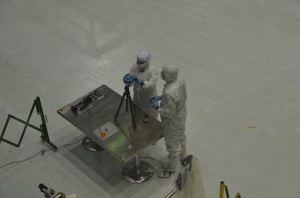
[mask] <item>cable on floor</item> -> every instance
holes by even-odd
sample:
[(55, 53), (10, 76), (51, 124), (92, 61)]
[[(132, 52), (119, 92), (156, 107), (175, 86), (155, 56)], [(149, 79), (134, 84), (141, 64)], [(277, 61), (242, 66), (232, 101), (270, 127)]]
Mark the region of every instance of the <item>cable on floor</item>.
[[(11, 162), (0, 167), (0, 169), (1, 169), (7, 166), (12, 164), (16, 164), (24, 162), (34, 158), (40, 154), (43, 155), (47, 152), (53, 150), (54, 152), (54, 149), (49, 149), (45, 150), (43, 149), (36, 154), (31, 157), (28, 158), (23, 160)], [(67, 146), (76, 144), (81, 141), (82, 141), (83, 137), (82, 139), (80, 139), (73, 143), (70, 143), (57, 147), (60, 148)]]
[(165, 168), (162, 163), (162, 162), (157, 159), (150, 157), (141, 157), (139, 158), (151, 159), (157, 161), (162, 167), (164, 171), (165, 169)]

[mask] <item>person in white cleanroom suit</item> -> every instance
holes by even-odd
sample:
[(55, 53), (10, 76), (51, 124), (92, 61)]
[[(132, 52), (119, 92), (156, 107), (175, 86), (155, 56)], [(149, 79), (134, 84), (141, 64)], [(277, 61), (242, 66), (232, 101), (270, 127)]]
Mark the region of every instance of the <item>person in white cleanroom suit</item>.
[[(164, 66), (161, 73), (161, 77), (166, 83), (164, 86), (163, 92), (161, 96), (152, 96), (149, 101), (150, 101), (150, 105), (160, 113), (163, 130), (163, 134), (167, 150), (169, 153), (168, 157), (169, 159), (169, 163), (166, 169), (158, 176), (164, 177), (168, 177), (174, 172), (176, 167), (180, 160), (184, 158), (187, 154), (186, 147), (185, 124), (186, 120), (186, 102), (187, 98), (186, 85), (184, 81), (178, 79), (178, 66), (171, 64), (167, 64), (169, 65)], [(161, 99), (160, 106), (158, 104), (159, 99), (160, 101)]]
[(140, 50), (137, 54), (137, 62), (131, 67), (130, 72), (130, 73), (125, 75), (123, 78), (124, 83), (133, 84), (133, 103), (150, 115), (155, 118), (157, 118), (157, 113), (155, 109), (151, 108), (151, 106), (149, 106), (149, 98), (154, 95), (157, 95), (156, 84), (157, 84), (158, 76), (158, 71), (154, 66), (150, 65), (150, 62), (151, 56), (149, 52), (142, 50)]

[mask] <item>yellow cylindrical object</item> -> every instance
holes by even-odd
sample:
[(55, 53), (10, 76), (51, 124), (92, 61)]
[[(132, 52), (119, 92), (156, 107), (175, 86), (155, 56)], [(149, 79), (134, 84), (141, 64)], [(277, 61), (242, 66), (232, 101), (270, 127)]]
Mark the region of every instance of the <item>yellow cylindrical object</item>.
[(220, 184), (220, 191), (219, 198), (224, 198), (224, 193), (225, 185), (223, 181), (221, 181)]

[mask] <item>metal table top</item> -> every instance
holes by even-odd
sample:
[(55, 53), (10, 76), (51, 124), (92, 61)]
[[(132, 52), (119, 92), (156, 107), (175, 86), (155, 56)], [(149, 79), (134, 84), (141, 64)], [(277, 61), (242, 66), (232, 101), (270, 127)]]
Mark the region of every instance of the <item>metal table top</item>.
[[(156, 119), (149, 116), (147, 124), (143, 120), (146, 113), (136, 106), (134, 116), (136, 124), (136, 129), (133, 127), (130, 109), (128, 104), (128, 111), (126, 111), (126, 100), (124, 99), (118, 116), (115, 123), (115, 116), (122, 98), (123, 97), (105, 85), (103, 85), (80, 98), (61, 108), (56, 112), (71, 123), (107, 151), (122, 162), (126, 163), (146, 147), (159, 140), (162, 136), (162, 132), (161, 123)], [(93, 102), (87, 106), (84, 110), (72, 111), (70, 107), (77, 104), (89, 95), (94, 96), (95, 91), (97, 91), (99, 97), (91, 97)]]

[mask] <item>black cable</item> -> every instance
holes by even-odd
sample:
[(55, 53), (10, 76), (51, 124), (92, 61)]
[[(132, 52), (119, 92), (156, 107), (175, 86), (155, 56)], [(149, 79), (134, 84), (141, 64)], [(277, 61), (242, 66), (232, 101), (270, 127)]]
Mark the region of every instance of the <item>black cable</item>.
[[(42, 149), (42, 150), (33, 156), (23, 160), (19, 161), (11, 162), (0, 167), (0, 169), (4, 168), (6, 166), (17, 163), (21, 163), (22, 162), (27, 161), (34, 158), (40, 154), (43, 155), (47, 152), (52, 150), (53, 151), (55, 150), (53, 149), (48, 149), (46, 150)], [(164, 171), (165, 169), (165, 168), (162, 163), (163, 162), (161, 162), (157, 159), (150, 157), (139, 157), (142, 158), (151, 159), (157, 161), (162, 167)], [(56, 148), (61, 148), (67, 146), (76, 144), (80, 141), (82, 141), (82, 139), (81, 139), (77, 140), (77, 141), (73, 143), (69, 143), (58, 147)]]
[(84, 140), (82, 139), (84, 138), (80, 139), (75, 142), (66, 144), (58, 147), (59, 148), (61, 148), (67, 146), (76, 144), (81, 141)]
[[(12, 162), (11, 162), (0, 167), (0, 169), (1, 169), (9, 165), (17, 163), (16, 164), (26, 161), (27, 161), (34, 158), (40, 154), (43, 155), (47, 152), (52, 150), (53, 151), (55, 150), (53, 149), (49, 149), (45, 150), (43, 149), (36, 154), (31, 157), (28, 158), (23, 160)], [(81, 139), (80, 139), (73, 143), (69, 143), (58, 147), (56, 148), (61, 148), (67, 146), (77, 144), (80, 140), (81, 142), (83, 138)]]
[(139, 158), (143, 158), (155, 160), (158, 162), (159, 162), (159, 163), (162, 167), (164, 171), (165, 169), (165, 168), (162, 163), (162, 162), (157, 159), (150, 157), (141, 157)]
[(33, 156), (23, 160), (14, 162), (11, 162), (0, 167), (0, 169), (5, 167), (6, 166), (16, 163), (20, 163), (31, 159), (35, 157), (41, 153), (41, 151), (39, 152)]

